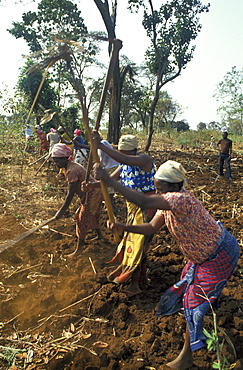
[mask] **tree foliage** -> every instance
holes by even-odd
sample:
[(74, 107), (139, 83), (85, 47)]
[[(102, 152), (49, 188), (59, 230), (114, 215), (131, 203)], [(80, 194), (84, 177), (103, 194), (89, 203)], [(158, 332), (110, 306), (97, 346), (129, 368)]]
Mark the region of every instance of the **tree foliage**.
[[(38, 4), (36, 12), (31, 12), (23, 13), (21, 22), (13, 22), (13, 27), (8, 31), (17, 38), (23, 37), (27, 43), (32, 53), (30, 58), (35, 59), (37, 67), (37, 75), (22, 79), (25, 90), (29, 87), (29, 96), (33, 98), (33, 90), (36, 90), (36, 84), (42, 70), (49, 66), (49, 62), (53, 62), (47, 77), (55, 90), (56, 96), (56, 100), (55, 105), (63, 109), (69, 100), (71, 105), (74, 103), (72, 98), (73, 92), (69, 83), (70, 79), (70, 75), (67, 67), (68, 61), (62, 55), (62, 49), (63, 45), (68, 46), (68, 51), (70, 55), (70, 60), (76, 79), (82, 87), (86, 98), (84, 82), (84, 69), (97, 62), (96, 57), (99, 51), (98, 43), (93, 34), (89, 38), (81, 13), (74, 2), (67, 0), (41, 0)], [(46, 93), (45, 101), (49, 100), (50, 88), (46, 91), (43, 85), (42, 96)], [(44, 105), (47, 109), (52, 108), (52, 98), (49, 105)], [(27, 83), (32, 80), (31, 84)], [(31, 86), (33, 82), (34, 86)]]
[(53, 46), (53, 36), (54, 36), (62, 40), (72, 40), (76, 41), (86, 34), (87, 30), (80, 12), (77, 7), (72, 1), (66, 0), (42, 0), (38, 5), (38, 12), (31, 12), (23, 13), (22, 18), (22, 22), (12, 22), (13, 27), (8, 30), (11, 34), (17, 38), (23, 37), (26, 41), (29, 47), (31, 52), (39, 52), (39, 51)]
[(144, 12), (143, 25), (151, 42), (149, 47), (146, 52), (146, 62), (150, 73), (157, 77), (154, 88), (154, 98), (151, 106), (149, 122), (149, 133), (146, 148), (148, 151), (151, 142), (153, 131), (153, 123), (156, 105), (159, 99), (159, 91), (164, 85), (179, 76), (182, 70), (192, 58), (195, 47), (192, 43), (196, 38), (201, 28), (199, 21), (198, 15), (204, 11), (208, 11), (209, 5), (203, 5), (201, 1), (193, 0), (174, 0), (168, 1), (160, 6), (159, 10), (155, 10), (153, 0), (128, 0), (129, 5), (131, 10), (137, 11), (140, 7), (144, 7)]
[(180, 120), (182, 121), (177, 121), (173, 123), (173, 127), (176, 128), (177, 132), (183, 131), (187, 131), (189, 130), (189, 126), (188, 122), (184, 121), (186, 120)]
[[(123, 76), (121, 100), (120, 116), (121, 118), (120, 128), (127, 127), (134, 128), (134, 126), (142, 128), (146, 128), (148, 121), (148, 115), (150, 107), (151, 92), (145, 81), (142, 77), (143, 69), (130, 60), (125, 56), (121, 55), (120, 59), (121, 71), (121, 76)], [(124, 77), (128, 74), (128, 78)]]
[(202, 130), (206, 130), (207, 128), (207, 124), (203, 122), (200, 122), (197, 126), (197, 130), (201, 131)]
[(243, 135), (243, 79), (243, 69), (239, 70), (234, 66), (231, 71), (227, 72), (223, 79), (217, 86), (217, 90), (215, 96), (217, 99), (217, 101), (221, 101), (221, 104), (219, 108), (219, 111), (221, 114), (224, 127), (226, 125), (227, 129), (237, 134)]
[[(6, 86), (1, 86), (0, 89), (0, 148), (4, 148), (5, 146), (11, 149), (14, 154), (20, 153), (22, 143), (19, 139), (22, 137), (23, 129), (23, 125), (26, 118), (26, 105), (27, 103), (24, 95), (18, 96), (17, 92), (13, 95)], [(16, 138), (18, 140), (12, 140)]]
[[(24, 67), (23, 67), (18, 80), (17, 89), (25, 96), (28, 110), (30, 108), (33, 102), (42, 79), (42, 74), (40, 71), (34, 74), (28, 74), (27, 71), (30, 67), (30, 66), (34, 64), (33, 61), (29, 60)], [(51, 109), (56, 110), (57, 95), (54, 89), (51, 85), (52, 81), (50, 77), (47, 77), (44, 82), (41, 90), (33, 109), (36, 114), (37, 124), (45, 109)]]
[(172, 98), (166, 91), (162, 91), (159, 95), (159, 99), (155, 110), (155, 118), (154, 120), (156, 125), (158, 129), (162, 129), (169, 126), (173, 127), (173, 125), (175, 122), (176, 118), (182, 111), (182, 109), (180, 105), (175, 101), (174, 102)]

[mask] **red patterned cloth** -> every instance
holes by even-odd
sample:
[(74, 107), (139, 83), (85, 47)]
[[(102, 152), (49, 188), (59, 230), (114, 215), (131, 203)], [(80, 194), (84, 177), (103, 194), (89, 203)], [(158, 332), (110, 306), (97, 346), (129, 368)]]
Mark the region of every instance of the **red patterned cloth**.
[[(78, 182), (76, 193), (79, 197), (81, 201), (81, 205), (78, 211), (75, 216), (76, 226), (76, 234), (78, 238), (83, 239), (86, 235), (89, 230), (94, 229), (99, 229), (100, 227), (99, 223), (100, 209), (102, 202), (103, 196), (100, 188), (92, 189), (87, 192), (89, 193), (82, 192), (81, 187), (81, 183), (85, 181), (86, 173), (86, 169), (82, 165), (70, 161), (68, 164), (67, 169), (64, 170), (64, 174), (68, 183)], [(96, 182), (91, 176), (89, 179), (90, 182)]]
[(189, 331), (190, 339), (190, 346), (193, 351), (199, 349), (205, 345), (206, 338), (203, 332), (203, 322), (204, 316), (210, 307), (210, 303), (217, 307), (218, 299), (222, 291), (235, 269), (240, 253), (240, 247), (235, 238), (225, 229), (221, 223), (218, 223), (222, 231), (222, 234), (218, 241), (216, 250), (206, 261), (201, 264), (196, 264), (189, 261), (183, 269), (180, 281), (175, 284), (164, 293), (161, 298), (157, 309), (156, 316), (173, 314), (183, 307), (186, 320)]
[(72, 156), (72, 150), (65, 144), (62, 143), (58, 143), (54, 145), (51, 152), (51, 156), (54, 157), (60, 158), (64, 157), (68, 158)]
[(166, 225), (170, 233), (176, 240), (183, 254), (187, 259), (199, 264), (206, 260), (214, 252), (217, 247), (217, 242), (223, 232), (217, 222), (212, 217), (199, 200), (191, 193), (185, 190), (181, 190), (180, 192), (169, 192), (163, 195), (163, 196), (169, 204), (171, 208), (171, 211), (158, 210), (156, 214), (159, 215), (164, 216)]

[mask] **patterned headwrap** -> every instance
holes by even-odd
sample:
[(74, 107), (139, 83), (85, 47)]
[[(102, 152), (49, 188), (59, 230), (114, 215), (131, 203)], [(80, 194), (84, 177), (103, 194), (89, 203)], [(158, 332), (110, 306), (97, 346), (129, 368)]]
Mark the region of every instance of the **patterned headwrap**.
[(72, 152), (70, 148), (65, 144), (61, 143), (58, 143), (54, 145), (51, 152), (51, 156), (54, 157), (63, 157), (70, 158), (72, 156)]
[(137, 148), (138, 144), (138, 139), (133, 135), (122, 135), (119, 140), (118, 145), (118, 150), (132, 150)]
[(169, 183), (178, 183), (183, 181), (183, 186), (187, 183), (185, 175), (186, 171), (182, 165), (176, 161), (168, 160), (160, 166), (156, 173), (155, 173), (154, 179), (165, 181)]

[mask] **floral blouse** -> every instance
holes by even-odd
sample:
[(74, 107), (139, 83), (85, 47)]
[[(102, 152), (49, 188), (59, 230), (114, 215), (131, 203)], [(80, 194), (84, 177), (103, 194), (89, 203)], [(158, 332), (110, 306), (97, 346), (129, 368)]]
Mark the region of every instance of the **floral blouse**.
[(185, 190), (181, 190), (180, 192), (170, 192), (163, 194), (164, 199), (169, 203), (171, 210), (157, 210), (156, 215), (164, 216), (166, 226), (173, 237), (175, 237), (180, 248), (185, 257), (195, 263), (202, 263), (214, 252), (217, 247), (216, 243), (218, 242), (222, 232), (221, 228), (204, 207), (200, 201), (191, 193)]
[(136, 190), (145, 193), (153, 191), (155, 191), (154, 180), (154, 175), (155, 173), (154, 164), (151, 171), (147, 172), (143, 170), (139, 167), (135, 166), (124, 165), (120, 165), (120, 177), (122, 185), (128, 188)]

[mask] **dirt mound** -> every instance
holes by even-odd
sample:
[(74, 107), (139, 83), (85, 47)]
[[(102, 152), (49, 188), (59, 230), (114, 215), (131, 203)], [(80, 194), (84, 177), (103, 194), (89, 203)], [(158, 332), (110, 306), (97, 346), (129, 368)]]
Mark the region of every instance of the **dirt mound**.
[[(101, 222), (104, 238), (100, 240), (93, 240), (94, 235), (90, 232), (87, 237), (83, 253), (77, 260), (69, 260), (64, 256), (74, 250), (76, 244), (75, 225), (72, 216), (78, 206), (78, 200), (75, 198), (66, 217), (54, 222), (1, 253), (0, 258), (1, 330), (1, 351), (6, 359), (1, 358), (0, 369), (5, 369), (14, 356), (17, 369), (89, 370), (102, 369), (162, 369), (162, 366), (176, 357), (182, 347), (185, 324), (183, 313), (178, 313), (172, 316), (155, 319), (154, 311), (162, 293), (179, 279), (181, 270), (185, 262), (178, 248), (166, 229), (162, 229), (154, 238), (148, 257), (148, 276), (151, 281), (142, 286), (142, 293), (130, 298), (122, 291), (125, 287), (112, 284), (107, 281), (106, 276), (114, 267), (107, 263), (114, 254), (116, 247), (113, 237), (106, 229), (107, 212), (102, 209)], [(36, 168), (25, 166), (22, 179), (20, 177), (20, 167), (11, 163), (11, 157), (2, 165), (0, 194), (2, 207), (0, 219), (0, 243), (10, 239), (52, 217), (63, 201), (66, 190), (66, 185), (62, 177), (54, 172), (42, 172), (35, 177)], [(225, 227), (242, 243), (243, 199), (242, 201), (243, 173), (242, 157), (238, 156), (232, 163), (233, 181), (219, 178), (217, 174), (217, 154), (211, 151), (202, 153), (198, 151), (156, 151), (150, 153), (157, 165), (168, 159), (180, 161), (188, 171), (189, 183), (188, 187), (203, 203), (215, 219), (222, 221)], [(243, 358), (243, 311), (242, 288), (243, 262), (241, 257), (235, 274), (222, 294), (220, 307), (217, 314), (222, 337), (225, 331), (234, 345), (237, 359)], [(191, 369), (211, 369), (217, 354), (203, 349), (194, 354), (194, 365)], [(115, 199), (115, 214), (120, 221), (125, 219), (125, 201), (118, 194)], [(234, 352), (229, 344), (223, 348), (229, 361), (234, 362)], [(211, 316), (209, 312), (205, 324), (208, 331), (212, 331)]]

